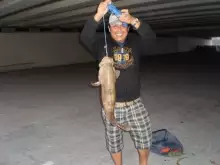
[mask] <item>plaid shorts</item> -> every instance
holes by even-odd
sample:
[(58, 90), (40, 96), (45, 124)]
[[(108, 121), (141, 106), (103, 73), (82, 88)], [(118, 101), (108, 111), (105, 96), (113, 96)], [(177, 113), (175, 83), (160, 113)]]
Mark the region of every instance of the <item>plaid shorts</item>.
[[(149, 149), (151, 145), (152, 141), (152, 137), (151, 124), (149, 116), (147, 110), (142, 102), (141, 98), (138, 98), (136, 102), (133, 104), (128, 106), (117, 108), (115, 108), (115, 117), (118, 123), (122, 124), (126, 124), (130, 126), (132, 128), (129, 132), (132, 139), (134, 143), (136, 149)], [(123, 133), (124, 131), (117, 127), (112, 125), (107, 119), (106, 119), (104, 110), (102, 108), (102, 117), (104, 122), (105, 128), (106, 144), (107, 150), (111, 153), (115, 153), (120, 152), (123, 148), (124, 147), (123, 140)]]

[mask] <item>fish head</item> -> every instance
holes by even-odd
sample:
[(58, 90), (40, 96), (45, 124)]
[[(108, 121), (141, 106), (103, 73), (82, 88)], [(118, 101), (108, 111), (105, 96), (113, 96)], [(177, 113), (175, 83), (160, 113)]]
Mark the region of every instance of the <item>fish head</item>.
[(104, 67), (102, 66), (109, 65), (114, 66), (114, 61), (112, 57), (107, 56), (103, 57), (103, 58), (99, 64), (99, 67)]

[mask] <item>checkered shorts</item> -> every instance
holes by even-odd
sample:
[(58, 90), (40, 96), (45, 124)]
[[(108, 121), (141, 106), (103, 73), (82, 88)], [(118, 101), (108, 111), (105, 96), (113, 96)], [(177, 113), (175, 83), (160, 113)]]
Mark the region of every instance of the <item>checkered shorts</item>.
[[(133, 105), (125, 106), (126, 107), (115, 108), (115, 117), (118, 123), (123, 124), (127, 124), (132, 128), (129, 132), (132, 139), (134, 143), (136, 149), (149, 149), (151, 145), (152, 141), (152, 137), (151, 124), (149, 116), (147, 110), (142, 102), (142, 101), (140, 97)], [(106, 144), (107, 150), (111, 153), (115, 153), (120, 152), (123, 148), (124, 147), (123, 140), (123, 133), (124, 131), (117, 127), (112, 125), (107, 119), (106, 119), (104, 110), (102, 108), (102, 115), (105, 126)]]

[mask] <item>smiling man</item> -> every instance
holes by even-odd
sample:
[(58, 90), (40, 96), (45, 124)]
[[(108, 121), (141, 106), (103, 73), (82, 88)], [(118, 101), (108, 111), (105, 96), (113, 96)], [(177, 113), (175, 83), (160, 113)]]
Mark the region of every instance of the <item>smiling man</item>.
[[(116, 69), (120, 71), (120, 75), (116, 82), (116, 95), (115, 116), (118, 123), (127, 124), (131, 127), (130, 134), (139, 155), (139, 165), (147, 165), (152, 136), (150, 119), (148, 112), (143, 103), (140, 94), (140, 77), (139, 73), (140, 57), (142, 54), (145, 47), (151, 39), (155, 39), (156, 36), (148, 24), (130, 15), (128, 9), (123, 9), (120, 18), (110, 14), (108, 28), (111, 35), (107, 37), (108, 53), (114, 60)], [(103, 17), (107, 12), (107, 6), (110, 0), (106, 0), (99, 4), (96, 14), (87, 21), (81, 33), (80, 38), (83, 45), (90, 51), (94, 58), (100, 61), (106, 55), (105, 48), (105, 41), (101, 36), (97, 35), (96, 31)], [(123, 130), (110, 124), (110, 123), (106, 118), (102, 108), (102, 116), (105, 124), (106, 146), (111, 155), (115, 165), (122, 165), (123, 134)], [(136, 31), (138, 35), (127, 36), (130, 28), (132, 28)]]
[[(122, 22), (113, 14), (111, 14), (109, 18), (109, 26), (110, 24), (109, 28), (111, 36), (114, 40), (122, 43), (124, 42), (128, 34), (129, 28), (127, 23)], [(126, 13), (129, 11), (125, 10), (122, 10), (122, 12)]]

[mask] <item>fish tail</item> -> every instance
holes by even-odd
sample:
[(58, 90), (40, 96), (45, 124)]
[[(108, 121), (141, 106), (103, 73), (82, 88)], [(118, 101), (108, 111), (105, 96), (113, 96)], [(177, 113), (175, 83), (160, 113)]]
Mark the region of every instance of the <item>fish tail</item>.
[(118, 127), (125, 131), (130, 131), (131, 128), (127, 125), (117, 124), (117, 128)]
[(119, 124), (115, 118), (114, 113), (110, 112), (109, 114), (107, 111), (106, 116), (107, 118), (113, 126), (115, 126), (125, 131), (130, 131), (131, 128), (127, 125), (125, 125)]
[(116, 126), (121, 129), (125, 131), (130, 131), (130, 127), (128, 125), (124, 125), (117, 123), (116, 119), (113, 119), (111, 122), (112, 125)]

